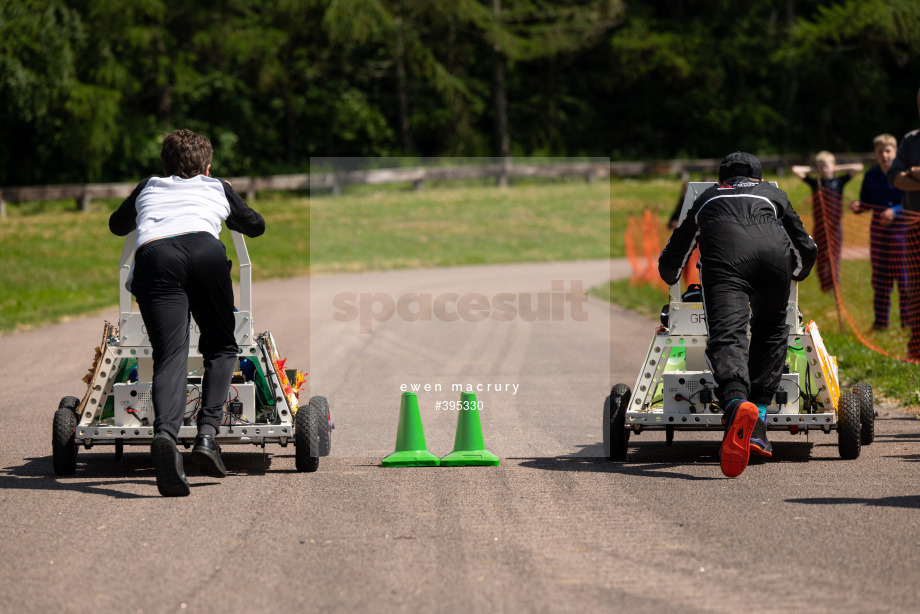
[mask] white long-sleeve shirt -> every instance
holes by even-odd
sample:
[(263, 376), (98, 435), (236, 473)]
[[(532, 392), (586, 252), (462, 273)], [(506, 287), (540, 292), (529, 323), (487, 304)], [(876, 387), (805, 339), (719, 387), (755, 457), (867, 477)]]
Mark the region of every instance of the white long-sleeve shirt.
[[(110, 217), (109, 228), (115, 235), (123, 236), (137, 228), (136, 248), (151, 241), (177, 235), (198, 232), (206, 232), (218, 239), (222, 221), (226, 221), (227, 227), (251, 237), (257, 237), (264, 233), (264, 220), (258, 213), (251, 209), (227, 182), (216, 178), (200, 175), (187, 179), (176, 176), (164, 177), (154, 175), (139, 183), (130, 195)], [(130, 290), (130, 276), (127, 285)]]

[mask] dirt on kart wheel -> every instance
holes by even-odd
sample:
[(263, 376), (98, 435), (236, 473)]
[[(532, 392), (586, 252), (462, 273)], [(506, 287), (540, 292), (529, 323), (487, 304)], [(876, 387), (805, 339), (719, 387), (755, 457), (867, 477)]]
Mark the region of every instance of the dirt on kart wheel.
[(67, 476), (75, 474), (76, 470), (77, 447), (75, 441), (75, 430), (78, 422), (76, 412), (80, 402), (76, 397), (68, 396), (62, 398), (53, 419), (52, 456), (53, 469), (57, 475)]
[(838, 448), (841, 458), (851, 460), (859, 457), (861, 449), (861, 435), (860, 400), (854, 393), (848, 392), (840, 395), (838, 403), (837, 414)]
[(320, 405), (311, 401), (309, 405), (300, 407), (295, 415), (294, 421), (295, 455), (295, 465), (298, 472), (314, 472), (318, 469), (320, 453), (320, 426), (324, 417), (320, 412)]
[(315, 396), (310, 399), (310, 406), (318, 405), (317, 413), (319, 417), (318, 431), (319, 433), (319, 456), (323, 457), (329, 455), (331, 451), (331, 442), (333, 425), (331, 421), (331, 416), (327, 399), (321, 396)]
[(631, 395), (629, 387), (624, 384), (617, 384), (612, 388), (611, 393), (605, 400), (603, 419), (603, 432), (604, 454), (607, 459), (613, 461), (622, 461), (626, 460), (628, 442), (630, 433), (625, 426), (625, 415)]
[(861, 382), (854, 385), (852, 392), (858, 397), (860, 405), (861, 427), (861, 445), (870, 445), (874, 440), (874, 428), (875, 414), (872, 387), (866, 383)]

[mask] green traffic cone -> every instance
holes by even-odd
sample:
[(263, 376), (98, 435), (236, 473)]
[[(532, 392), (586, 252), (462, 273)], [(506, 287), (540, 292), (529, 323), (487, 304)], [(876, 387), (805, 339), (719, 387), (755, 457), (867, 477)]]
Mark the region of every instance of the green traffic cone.
[(440, 462), (439, 458), (427, 450), (416, 393), (410, 392), (403, 392), (401, 400), (401, 405), (397, 433), (395, 452), (386, 457), (382, 461), (382, 466), (387, 467), (412, 466), (438, 466)]
[(454, 451), (440, 460), (441, 466), (492, 466), (499, 465), (500, 458), (485, 449), (479, 412), (475, 393), (465, 392), (461, 394), (461, 400), (454, 446)]

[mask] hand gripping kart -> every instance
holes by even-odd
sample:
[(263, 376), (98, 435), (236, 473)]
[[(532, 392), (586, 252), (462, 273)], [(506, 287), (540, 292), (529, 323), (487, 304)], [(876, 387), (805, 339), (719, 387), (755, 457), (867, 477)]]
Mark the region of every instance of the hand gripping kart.
[[(151, 397), (152, 350), (140, 312), (132, 311), (132, 299), (125, 286), (134, 256), (135, 232), (126, 237), (120, 261), (119, 288), (120, 319), (117, 326), (105, 321), (103, 336), (91, 369), (84, 379), (88, 385), (82, 400), (70, 395), (62, 399), (53, 419), (52, 457), (55, 474), (72, 476), (76, 470), (78, 449), (101, 445), (115, 445), (115, 459), (120, 461), (125, 445), (150, 445), (153, 435), (154, 408)], [(320, 457), (330, 454), (332, 424), (327, 400), (320, 396), (311, 397), (308, 404), (299, 403), (298, 392), (307, 377), (294, 369), (285, 369), (270, 332), (254, 334), (251, 307), (251, 263), (242, 234), (231, 231), (240, 271), (240, 310), (234, 313), (239, 365), (233, 377), (216, 440), (221, 444), (258, 444), (264, 449), (266, 444), (294, 445), (296, 469), (302, 472), (317, 471)], [(195, 418), (200, 406), (203, 374), (203, 360), (198, 350), (198, 326), (191, 318), (187, 389), (187, 409), (179, 435), (179, 442), (189, 448), (197, 433)]]
[[(632, 433), (638, 435), (647, 430), (665, 430), (667, 446), (672, 444), (675, 430), (724, 432), (722, 411), (714, 397), (714, 380), (705, 358), (707, 331), (700, 293), (687, 292), (682, 295), (679, 281), (669, 288), (669, 302), (662, 314), (662, 326), (655, 331), (644, 362), (632, 390), (623, 383), (614, 385), (603, 406), (603, 438), (605, 455), (610, 461), (626, 460), (628, 442)], [(871, 386), (858, 382), (849, 393), (840, 391), (836, 358), (829, 355), (813, 321), (802, 327), (796, 286), (794, 281), (786, 314), (789, 330), (786, 369), (782, 376), (780, 387), (767, 409), (766, 421), (769, 430), (787, 430), (793, 434), (818, 430), (828, 433), (837, 430), (839, 455), (845, 459), (857, 459), (863, 446), (873, 442), (875, 413)], [(698, 195), (714, 183), (708, 182), (690, 182), (680, 215), (681, 222)]]

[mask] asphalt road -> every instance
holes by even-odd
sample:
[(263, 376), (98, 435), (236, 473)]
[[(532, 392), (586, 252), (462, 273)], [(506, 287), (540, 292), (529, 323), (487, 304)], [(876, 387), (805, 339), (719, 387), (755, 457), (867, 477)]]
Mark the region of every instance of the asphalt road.
[[(58, 479), (51, 468), (51, 419), (62, 395), (79, 395), (105, 318), (116, 318), (111, 312), (0, 338), (0, 612), (353, 611), (593, 612), (602, 611), (907, 612), (920, 607), (920, 422), (895, 407), (881, 406), (875, 442), (855, 461), (839, 460), (835, 435), (774, 435), (774, 459), (753, 464), (737, 479), (725, 479), (718, 470), (718, 434), (679, 434), (670, 448), (659, 433), (633, 437), (627, 463), (609, 464), (602, 457), (600, 422), (604, 398), (614, 382), (633, 384), (655, 323), (577, 292), (625, 272), (623, 262), (606, 262), (472, 267), (334, 276), (259, 283), (254, 292), (256, 330), (271, 330), (289, 365), (309, 368), (310, 394), (328, 397), (336, 426), (332, 453), (312, 475), (294, 472), (293, 448), (227, 447), (224, 456), (230, 475), (221, 481), (189, 471), (192, 495), (181, 499), (159, 498), (146, 449), (129, 447), (118, 464), (110, 447), (80, 452), (77, 476)], [(477, 391), (486, 446), (503, 460), (499, 467), (383, 469), (379, 461), (393, 450), (402, 387), (417, 386), (428, 449), (441, 457), (452, 450), (458, 412), (436, 407), (460, 399), (455, 384)]]

